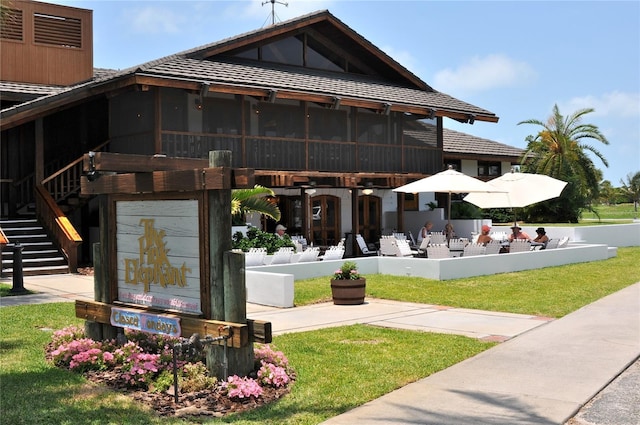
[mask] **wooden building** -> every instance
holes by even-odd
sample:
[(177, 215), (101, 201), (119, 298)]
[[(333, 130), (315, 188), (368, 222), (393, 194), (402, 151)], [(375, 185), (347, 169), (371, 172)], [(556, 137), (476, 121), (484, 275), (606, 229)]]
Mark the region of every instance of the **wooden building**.
[[(233, 166), (254, 169), (256, 183), (274, 189), (289, 233), (303, 235), (318, 245), (333, 245), (347, 233), (360, 233), (373, 242), (384, 232), (403, 228), (404, 195), (393, 193), (391, 189), (442, 170), (448, 157), (458, 154), (444, 151), (443, 120), (498, 122), (496, 114), (435, 90), (329, 12), (321, 11), (119, 71), (99, 70), (88, 74), (87, 62), (91, 57), (91, 11), (22, 0), (13, 0), (10, 17), (21, 16), (23, 25), (2, 26), (1, 139), (2, 217), (14, 216), (35, 206), (49, 205), (33, 199), (37, 196), (50, 196), (67, 214), (85, 241), (96, 221), (90, 199), (76, 200), (81, 174), (81, 156), (89, 151), (199, 158), (204, 158), (213, 150), (231, 150)], [(56, 29), (66, 34), (53, 44), (32, 38), (30, 19), (42, 16), (57, 16), (70, 26)], [(14, 51), (35, 49), (21, 65), (4, 57), (8, 45)], [(470, 152), (471, 158), (517, 162), (517, 157)], [(384, 210), (397, 210), (397, 222), (385, 223)], [(265, 222), (262, 226), (270, 231), (276, 224)], [(60, 64), (49, 61), (50, 57), (60, 58)], [(26, 69), (40, 70), (32, 76)], [(78, 58), (64, 57), (81, 52)], [(15, 70), (5, 74), (5, 66)], [(58, 66), (69, 68), (59, 73)], [(46, 54), (41, 48), (55, 50)]]

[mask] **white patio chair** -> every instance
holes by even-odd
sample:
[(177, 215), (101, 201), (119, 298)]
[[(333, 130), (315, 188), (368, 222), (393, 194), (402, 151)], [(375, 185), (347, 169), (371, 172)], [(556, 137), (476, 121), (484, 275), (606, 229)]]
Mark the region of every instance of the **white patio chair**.
[(417, 250), (418, 252), (418, 256), (426, 256), (426, 250), (430, 242), (430, 237), (428, 234), (421, 242), (421, 243)]
[(299, 258), (298, 262), (312, 262), (317, 260), (319, 255), (319, 248), (317, 247), (310, 247), (303, 251)]
[(342, 259), (344, 254), (345, 250), (343, 246), (332, 246), (327, 249), (322, 257), (318, 257), (322, 260), (331, 260)]
[(290, 263), (293, 253), (293, 248), (289, 247), (280, 248), (273, 254), (273, 258), (270, 265), (279, 264), (285, 264)]
[(396, 240), (396, 245), (395, 243), (396, 251), (396, 256), (401, 257), (413, 257), (414, 255), (418, 255), (418, 251), (416, 250), (412, 250), (409, 244), (408, 240), (404, 239), (405, 240)]
[(563, 248), (567, 246), (569, 242), (569, 237), (565, 236), (560, 239), (558, 244), (558, 248)]
[(446, 235), (442, 232), (431, 232), (430, 237), (430, 244), (442, 244), (446, 243)]
[(427, 248), (427, 257), (431, 259), (435, 259), (450, 258), (450, 252), (448, 247), (444, 244), (430, 244)]
[(380, 254), (384, 256), (396, 256), (396, 239), (394, 236), (382, 235), (380, 241)]
[(551, 238), (553, 239), (549, 239), (545, 248), (546, 249), (554, 249), (558, 248), (560, 240), (561, 239), (555, 238)]
[(484, 255), (486, 250), (486, 248), (483, 244), (473, 243), (468, 243), (464, 248), (463, 253), (463, 257), (473, 256)]
[(523, 239), (517, 239), (515, 240), (510, 242), (509, 247), (509, 253), (526, 252), (531, 250), (531, 242), (527, 240)]
[(250, 248), (248, 252), (245, 253), (245, 267), (263, 265), (264, 260), (266, 253), (266, 248)]
[(485, 254), (499, 254), (502, 247), (501, 242), (498, 240), (493, 240), (486, 244), (485, 249)]

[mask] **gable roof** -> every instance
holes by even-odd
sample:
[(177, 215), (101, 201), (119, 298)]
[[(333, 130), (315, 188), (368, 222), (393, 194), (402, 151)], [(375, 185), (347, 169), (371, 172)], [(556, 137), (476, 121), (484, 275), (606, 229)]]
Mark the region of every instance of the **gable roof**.
[[(445, 116), (459, 121), (474, 120), (497, 122), (499, 118), (492, 112), (457, 99), (433, 89), (405, 68), (332, 15), (327, 11), (320, 11), (291, 20), (168, 56), (120, 71), (102, 73), (90, 81), (64, 88), (33, 100), (2, 110), (0, 114), (2, 129), (17, 125), (56, 108), (125, 87), (139, 84), (177, 87), (197, 91), (205, 84), (219, 91), (266, 98), (272, 90), (277, 92), (277, 97), (326, 103), (331, 103), (335, 97), (340, 97), (342, 105), (381, 110), (388, 107), (395, 111), (426, 116)], [(376, 75), (360, 75), (334, 72), (234, 58), (228, 54), (303, 32), (309, 31), (321, 38), (339, 44), (344, 51), (358, 57), (364, 67), (374, 70)]]

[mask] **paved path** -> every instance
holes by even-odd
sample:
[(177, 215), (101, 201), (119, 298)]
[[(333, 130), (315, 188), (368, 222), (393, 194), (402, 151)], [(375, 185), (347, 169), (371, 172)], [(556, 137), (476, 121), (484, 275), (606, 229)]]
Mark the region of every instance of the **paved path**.
[[(272, 322), (274, 334), (278, 334), (359, 323), (398, 328), (458, 334), (502, 343), (476, 356), (329, 420), (325, 424), (451, 424), (460, 425), (495, 424), (500, 425), (545, 424), (595, 425), (640, 425), (640, 282), (557, 320), (551, 320), (534, 316), (492, 312), (371, 299), (358, 306), (336, 306), (330, 303), (283, 309), (247, 304), (248, 317)], [(25, 276), (24, 287), (38, 294), (1, 298), (0, 306), (93, 299), (93, 277), (78, 275)], [(11, 284), (11, 280), (0, 278), (0, 282)]]

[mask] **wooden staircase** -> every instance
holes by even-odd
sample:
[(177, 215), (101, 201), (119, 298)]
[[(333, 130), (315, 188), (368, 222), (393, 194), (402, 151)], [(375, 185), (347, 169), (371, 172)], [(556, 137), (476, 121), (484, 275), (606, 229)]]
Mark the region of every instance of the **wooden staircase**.
[(69, 273), (69, 266), (64, 255), (56, 246), (43, 227), (36, 219), (23, 219), (6, 219), (0, 220), (0, 226), (9, 242), (2, 250), (2, 277), (13, 277), (13, 257), (15, 244), (19, 243), (22, 248), (22, 268), (24, 276)]

